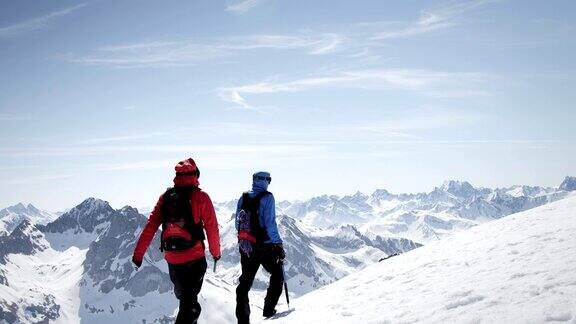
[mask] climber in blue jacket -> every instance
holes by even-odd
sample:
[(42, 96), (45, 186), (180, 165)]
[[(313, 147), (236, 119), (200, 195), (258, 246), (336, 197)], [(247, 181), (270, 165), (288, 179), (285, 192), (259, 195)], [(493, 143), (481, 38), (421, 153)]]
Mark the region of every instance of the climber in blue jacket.
[(258, 172), (253, 175), (252, 190), (244, 193), (238, 202), (236, 214), (236, 228), (238, 232), (238, 237), (242, 271), (236, 291), (237, 298), (236, 315), (239, 324), (246, 324), (250, 322), (250, 310), (248, 294), (260, 265), (270, 274), (270, 281), (264, 303), (263, 316), (269, 318), (277, 312), (275, 308), (281, 295), (284, 281), (282, 270), (282, 265), (285, 255), (276, 220), (275, 204), (274, 195), (267, 190), (272, 180), (269, 172)]

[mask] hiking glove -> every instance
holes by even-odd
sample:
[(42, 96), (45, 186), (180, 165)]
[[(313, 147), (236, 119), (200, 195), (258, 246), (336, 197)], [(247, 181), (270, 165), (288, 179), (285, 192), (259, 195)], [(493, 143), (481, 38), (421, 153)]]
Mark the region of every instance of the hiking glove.
[(213, 260), (215, 261), (219, 261), (221, 259), (221, 255), (217, 256), (213, 256)]
[(142, 264), (142, 260), (136, 259), (134, 255), (132, 258), (132, 262), (133, 262), (137, 270)]
[(273, 248), (279, 260), (283, 261), (285, 258), (285, 252), (283, 248), (283, 246), (280, 242), (280, 244), (275, 244)]

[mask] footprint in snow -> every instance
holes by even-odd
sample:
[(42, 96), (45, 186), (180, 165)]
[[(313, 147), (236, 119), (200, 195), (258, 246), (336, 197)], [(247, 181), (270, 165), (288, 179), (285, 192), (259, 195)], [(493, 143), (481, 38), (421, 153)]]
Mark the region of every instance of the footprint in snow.
[(528, 275), (525, 273), (517, 273), (513, 275), (510, 278), (510, 280), (515, 279), (522, 278)]
[(454, 309), (460, 307), (467, 306), (481, 301), (485, 299), (485, 297), (480, 295), (471, 295), (472, 291), (468, 291), (458, 294), (452, 296), (453, 301), (444, 306), (448, 310)]
[(570, 311), (561, 311), (559, 312), (554, 312), (546, 314), (545, 321), (548, 322), (565, 322), (570, 321), (574, 317)]

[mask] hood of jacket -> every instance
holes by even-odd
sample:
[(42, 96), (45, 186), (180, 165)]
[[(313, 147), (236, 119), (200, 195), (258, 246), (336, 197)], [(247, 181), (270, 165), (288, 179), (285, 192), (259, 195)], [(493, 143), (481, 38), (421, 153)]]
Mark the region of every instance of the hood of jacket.
[(192, 158), (190, 158), (179, 162), (175, 167), (176, 175), (174, 179), (174, 186), (199, 186), (199, 180), (198, 182), (199, 174), (199, 170), (195, 162)]
[(252, 192), (256, 193), (257, 194), (261, 192), (267, 191), (269, 185), (268, 181), (256, 179), (256, 177), (270, 177), (270, 172), (261, 171), (254, 174), (253, 175)]

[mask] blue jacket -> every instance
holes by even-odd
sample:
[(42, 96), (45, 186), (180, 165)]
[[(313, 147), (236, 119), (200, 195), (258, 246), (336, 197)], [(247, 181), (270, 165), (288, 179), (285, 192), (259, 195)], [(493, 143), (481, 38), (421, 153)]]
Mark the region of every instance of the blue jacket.
[[(275, 204), (274, 196), (271, 193), (261, 198), (258, 214), (259, 212), (259, 223), (265, 228), (270, 239), (263, 243), (276, 243), (274, 244), (282, 243), (278, 230), (276, 221)], [(268, 182), (264, 180), (253, 180), (252, 190), (248, 192), (251, 198), (262, 192), (267, 191)], [(238, 215), (241, 209), (243, 201), (242, 197), (240, 197), (237, 206), (235, 223), (237, 231), (239, 228), (239, 222)]]

